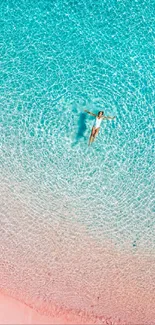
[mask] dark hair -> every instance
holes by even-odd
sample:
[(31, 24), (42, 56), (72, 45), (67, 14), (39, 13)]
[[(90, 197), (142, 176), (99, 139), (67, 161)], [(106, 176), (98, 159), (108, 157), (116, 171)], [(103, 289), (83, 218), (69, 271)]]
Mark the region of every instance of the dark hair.
[(103, 116), (104, 114), (104, 112), (103, 111), (99, 111), (98, 113), (98, 117), (101, 112)]

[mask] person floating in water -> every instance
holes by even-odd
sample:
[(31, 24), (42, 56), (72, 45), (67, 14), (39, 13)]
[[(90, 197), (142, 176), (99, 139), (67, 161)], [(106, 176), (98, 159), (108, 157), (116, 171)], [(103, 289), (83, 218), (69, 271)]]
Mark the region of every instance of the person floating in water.
[(89, 146), (92, 143), (98, 134), (99, 133), (100, 127), (102, 120), (108, 120), (112, 119), (111, 120), (115, 118), (115, 115), (114, 117), (106, 116), (105, 116), (103, 111), (99, 111), (97, 115), (88, 111), (89, 110), (83, 110), (87, 113), (95, 117), (96, 117), (96, 118), (93, 125), (89, 141)]

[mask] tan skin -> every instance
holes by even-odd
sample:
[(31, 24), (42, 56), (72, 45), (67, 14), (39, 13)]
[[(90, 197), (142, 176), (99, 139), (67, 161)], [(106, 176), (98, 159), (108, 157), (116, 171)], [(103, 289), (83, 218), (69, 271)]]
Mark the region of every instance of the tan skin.
[[(95, 114), (91, 112), (87, 111), (89, 110), (83, 110), (87, 113), (93, 116), (99, 118), (97, 119), (107, 120), (111, 120), (115, 119), (115, 115), (114, 117), (106, 116), (105, 117), (104, 112), (99, 112), (99, 114)], [(89, 146), (92, 143), (98, 134), (100, 129), (100, 127), (96, 128), (97, 127), (92, 127), (92, 129), (89, 141)]]

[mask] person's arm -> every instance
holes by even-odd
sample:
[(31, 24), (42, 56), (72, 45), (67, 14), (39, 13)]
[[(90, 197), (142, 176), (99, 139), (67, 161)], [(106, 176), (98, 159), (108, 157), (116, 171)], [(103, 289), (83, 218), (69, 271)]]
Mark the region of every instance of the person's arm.
[(85, 112), (91, 115), (96, 117), (97, 115), (88, 111), (89, 110), (84, 110)]
[(116, 118), (115, 116), (113, 117), (108, 116), (104, 116), (103, 119), (111, 120), (110, 119), (112, 120)]

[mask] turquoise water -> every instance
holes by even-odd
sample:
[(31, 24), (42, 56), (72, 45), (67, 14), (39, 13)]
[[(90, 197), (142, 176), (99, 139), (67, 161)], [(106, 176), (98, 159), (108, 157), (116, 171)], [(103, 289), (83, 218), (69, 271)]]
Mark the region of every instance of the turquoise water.
[[(22, 202), (26, 202), (31, 207), (30, 218), (36, 210), (52, 222), (52, 218), (63, 219), (70, 223), (75, 220), (86, 227), (87, 231), (100, 240), (108, 238), (121, 247), (133, 250), (140, 248), (147, 250), (155, 250), (154, 232), (155, 222), (153, 217), (154, 213), (154, 127), (155, 123), (154, 114), (154, 24), (155, 9), (154, 1), (43, 1), (24, 1), (2, 1), (0, 12), (1, 44), (1, 70), (0, 87), (1, 109), (1, 179)], [(106, 115), (116, 116), (116, 120), (104, 122), (98, 137), (91, 147), (87, 145), (93, 121), (92, 117), (84, 113), (85, 108), (95, 113), (103, 109)], [(3, 210), (3, 218), (7, 213), (7, 206)], [(50, 201), (46, 194), (50, 192)]]

